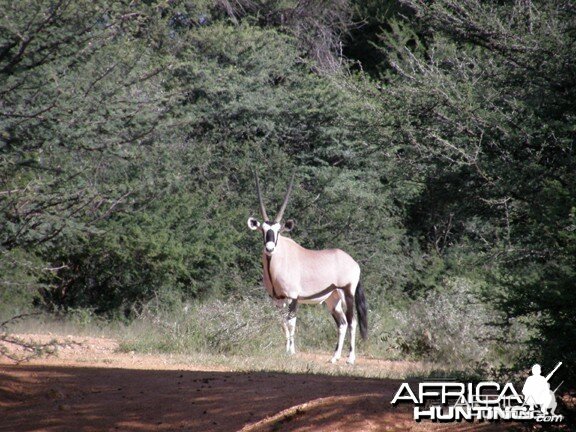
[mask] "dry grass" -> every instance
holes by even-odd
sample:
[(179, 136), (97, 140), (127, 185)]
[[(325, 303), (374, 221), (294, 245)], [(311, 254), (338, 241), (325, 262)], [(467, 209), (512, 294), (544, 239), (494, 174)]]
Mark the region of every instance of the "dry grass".
[[(328, 363), (337, 338), (336, 329), (332, 319), (324, 307), (304, 305), (300, 310), (296, 334), (297, 355), (290, 357), (284, 354), (285, 339), (280, 324), (281, 316), (266, 298), (249, 298), (225, 301), (214, 300), (201, 304), (182, 304), (169, 310), (150, 304), (141, 311), (137, 319), (127, 324), (116, 321), (105, 321), (87, 311), (76, 311), (60, 319), (50, 315), (36, 317), (16, 323), (9, 329), (13, 333), (41, 334), (73, 338), (107, 338), (115, 341), (114, 355), (105, 361), (115, 363), (120, 355), (141, 356), (147, 355), (156, 356), (165, 364), (173, 362), (198, 366), (222, 368), (237, 371), (275, 371), (279, 372), (342, 375), (383, 378), (396, 378), (459, 375), (472, 373), (464, 368), (456, 368), (448, 362), (440, 364), (436, 362), (406, 361), (407, 356), (398, 355), (383, 336), (391, 323), (386, 321), (390, 314), (372, 312), (371, 317), (371, 335), (367, 342), (357, 341), (357, 364), (351, 367), (342, 360), (340, 364), (334, 365)], [(82, 360), (90, 363), (90, 355)]]
[[(440, 372), (436, 364), (420, 362), (394, 361), (363, 357), (359, 357), (353, 366), (346, 364), (344, 358), (337, 364), (329, 364), (330, 352), (298, 352), (292, 357), (273, 349), (264, 354), (254, 355), (236, 355), (201, 352), (193, 352), (185, 354), (163, 353), (140, 353), (121, 349), (122, 342), (116, 339), (81, 335), (58, 335), (52, 334), (18, 334), (19, 338), (31, 344), (43, 344), (53, 341), (58, 346), (50, 357), (36, 358), (30, 362), (48, 365), (67, 365), (128, 368), (132, 369), (205, 370), (214, 370), (240, 372), (265, 372), (300, 373), (318, 375), (367, 377), (372, 378), (401, 379), (436, 375)], [(447, 375), (451, 371), (442, 371)]]

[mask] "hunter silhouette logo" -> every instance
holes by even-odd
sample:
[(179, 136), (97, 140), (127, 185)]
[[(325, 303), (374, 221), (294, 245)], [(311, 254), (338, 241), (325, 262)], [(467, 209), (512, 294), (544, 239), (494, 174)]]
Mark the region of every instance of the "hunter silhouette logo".
[(527, 378), (522, 389), (522, 396), (518, 393), (512, 383), (501, 384), (491, 381), (487, 381), (476, 383), (464, 383), (449, 381), (419, 383), (414, 391), (408, 383), (402, 383), (391, 402), (393, 405), (405, 401), (410, 401), (414, 403), (414, 418), (417, 422), (423, 419), (443, 422), (485, 420), (491, 421), (498, 420), (530, 421), (543, 422), (563, 422), (563, 416), (554, 412), (557, 406), (555, 394), (562, 382), (552, 391), (550, 387), (549, 380), (562, 364), (560, 361), (553, 370), (545, 377), (541, 375), (541, 367), (536, 363), (532, 368), (532, 375)]
[(525, 398), (525, 402), (530, 408), (530, 410), (535, 410), (537, 406), (543, 414), (548, 414), (549, 409), (551, 415), (555, 415), (555, 410), (557, 405), (556, 401), (555, 392), (563, 382), (558, 385), (554, 391), (550, 390), (549, 380), (551, 377), (562, 364), (560, 361), (557, 366), (545, 377), (541, 377), (541, 367), (539, 364), (535, 364), (532, 368), (532, 376), (528, 377), (523, 387), (522, 392)]

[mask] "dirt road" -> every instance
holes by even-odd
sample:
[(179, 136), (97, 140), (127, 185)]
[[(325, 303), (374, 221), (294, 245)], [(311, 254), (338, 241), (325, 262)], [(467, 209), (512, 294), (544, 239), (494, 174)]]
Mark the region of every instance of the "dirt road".
[(315, 374), (291, 374), (275, 372), (235, 372), (221, 367), (209, 368), (167, 362), (160, 356), (147, 356), (115, 353), (115, 341), (91, 338), (62, 350), (58, 357), (17, 365), (0, 362), (0, 431), (72, 431), (281, 431), (288, 430), (337, 432), (342, 431), (510, 430), (506, 424), (479, 423), (449, 424), (415, 423), (412, 419), (411, 407), (394, 408), (389, 404), (401, 381)]

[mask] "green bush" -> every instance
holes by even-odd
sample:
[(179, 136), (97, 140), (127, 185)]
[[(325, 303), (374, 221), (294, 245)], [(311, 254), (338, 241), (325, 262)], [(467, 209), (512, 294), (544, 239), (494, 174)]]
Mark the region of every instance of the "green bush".
[(501, 359), (497, 356), (499, 344), (503, 341), (503, 330), (497, 326), (499, 317), (490, 304), (484, 303), (475, 283), (465, 278), (454, 278), (446, 281), (443, 291), (431, 291), (410, 303), (406, 309), (397, 309), (393, 314), (396, 321), (396, 328), (390, 333), (390, 339), (395, 349), (403, 356), (407, 356), (412, 359), (425, 359), (438, 363), (464, 369), (480, 365), (484, 367), (496, 367)]

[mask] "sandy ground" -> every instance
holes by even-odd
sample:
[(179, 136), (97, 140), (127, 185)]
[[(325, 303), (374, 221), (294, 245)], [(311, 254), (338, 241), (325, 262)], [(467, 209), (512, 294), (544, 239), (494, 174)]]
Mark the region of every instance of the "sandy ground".
[[(142, 355), (116, 352), (117, 344), (114, 340), (100, 338), (68, 337), (69, 345), (59, 350), (58, 356), (17, 365), (0, 359), (0, 431), (225, 431), (403, 431), (450, 430), (473, 431), (512, 430), (510, 423), (434, 424), (429, 422), (417, 423), (412, 421), (412, 406), (393, 407), (390, 402), (402, 381), (316, 374), (299, 374), (275, 372), (237, 372), (221, 366), (211, 367), (180, 363), (169, 357), (160, 355)], [(35, 336), (36, 339), (46, 340), (46, 336)], [(390, 367), (389, 361), (379, 367)]]

